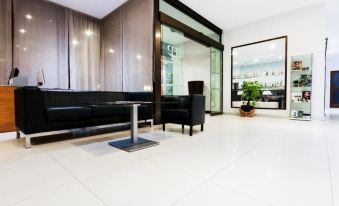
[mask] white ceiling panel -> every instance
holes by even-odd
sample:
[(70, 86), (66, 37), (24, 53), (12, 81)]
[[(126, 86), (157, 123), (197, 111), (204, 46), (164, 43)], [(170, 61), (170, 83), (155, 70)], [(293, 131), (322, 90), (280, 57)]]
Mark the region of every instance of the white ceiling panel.
[(100, 19), (102, 18), (120, 6), (128, 0), (48, 0), (50, 1), (81, 12), (92, 16)]
[(291, 11), (326, 2), (326, 0), (180, 0), (185, 4), (209, 20), (213, 23), (225, 30), (240, 26), (260, 20), (274, 16), (286, 13)]

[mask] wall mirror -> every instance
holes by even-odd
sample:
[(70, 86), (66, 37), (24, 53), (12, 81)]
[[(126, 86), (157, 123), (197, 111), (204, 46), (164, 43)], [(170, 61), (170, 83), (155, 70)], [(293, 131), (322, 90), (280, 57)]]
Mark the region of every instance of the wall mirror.
[(259, 81), (263, 86), (263, 97), (255, 106), (256, 109), (275, 109), (286, 110), (286, 85), (287, 63), (287, 36), (281, 37), (238, 46), (232, 48), (232, 83), (231, 102), (232, 108), (240, 108), (242, 104), (241, 96), (242, 92), (242, 87), (246, 81)]

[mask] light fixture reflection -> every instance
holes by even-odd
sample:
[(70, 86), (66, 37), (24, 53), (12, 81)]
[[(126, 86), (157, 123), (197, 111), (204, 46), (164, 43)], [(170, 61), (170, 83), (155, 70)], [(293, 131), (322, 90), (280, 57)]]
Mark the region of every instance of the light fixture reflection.
[(94, 33), (90, 30), (86, 30), (85, 33), (85, 35), (90, 36)]
[(109, 53), (115, 53), (115, 50), (113, 49), (109, 49)]
[(26, 31), (25, 29), (20, 29), (19, 32), (23, 34), (27, 32)]
[(270, 49), (275, 49), (276, 46), (273, 42), (270, 46)]
[(26, 17), (26, 19), (31, 20), (32, 18), (33, 17), (29, 14), (27, 14)]
[(143, 59), (141, 58), (143, 57), (139, 54), (137, 54), (136, 58), (139, 60)]
[(72, 41), (72, 45), (76, 46), (77, 45), (80, 43), (75, 39)]
[(156, 38), (160, 38), (161, 36), (160, 32), (156, 32)]
[(25, 46), (25, 48), (23, 48), (23, 51), (27, 51), (28, 50)]

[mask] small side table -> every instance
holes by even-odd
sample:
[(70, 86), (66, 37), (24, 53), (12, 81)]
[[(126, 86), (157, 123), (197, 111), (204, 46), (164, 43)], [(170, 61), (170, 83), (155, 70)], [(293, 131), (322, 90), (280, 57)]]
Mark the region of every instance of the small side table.
[(155, 146), (160, 144), (157, 142), (152, 141), (148, 140), (138, 137), (138, 108), (143, 103), (125, 103), (127, 104), (122, 103), (118, 103), (118, 104), (125, 105), (129, 107), (130, 107), (131, 121), (131, 135), (130, 139), (126, 139), (118, 141), (110, 142), (109, 145), (125, 151), (128, 152), (132, 152)]

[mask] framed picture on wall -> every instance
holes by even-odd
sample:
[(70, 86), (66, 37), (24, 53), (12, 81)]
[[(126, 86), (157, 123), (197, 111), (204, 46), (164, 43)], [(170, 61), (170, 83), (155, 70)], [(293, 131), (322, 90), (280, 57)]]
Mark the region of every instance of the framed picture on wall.
[[(287, 71), (287, 54), (288, 36), (283, 36), (281, 37), (255, 42), (238, 46), (232, 47), (231, 62), (232, 81), (231, 82), (231, 104), (232, 108), (240, 108), (242, 104), (241, 93), (242, 95), (242, 86), (248, 81), (257, 81), (263, 85), (263, 99), (257, 103), (255, 107), (257, 109), (269, 109), (286, 110), (286, 93)], [(296, 70), (303, 70), (303, 62), (293, 62), (296, 64), (291, 67)]]

